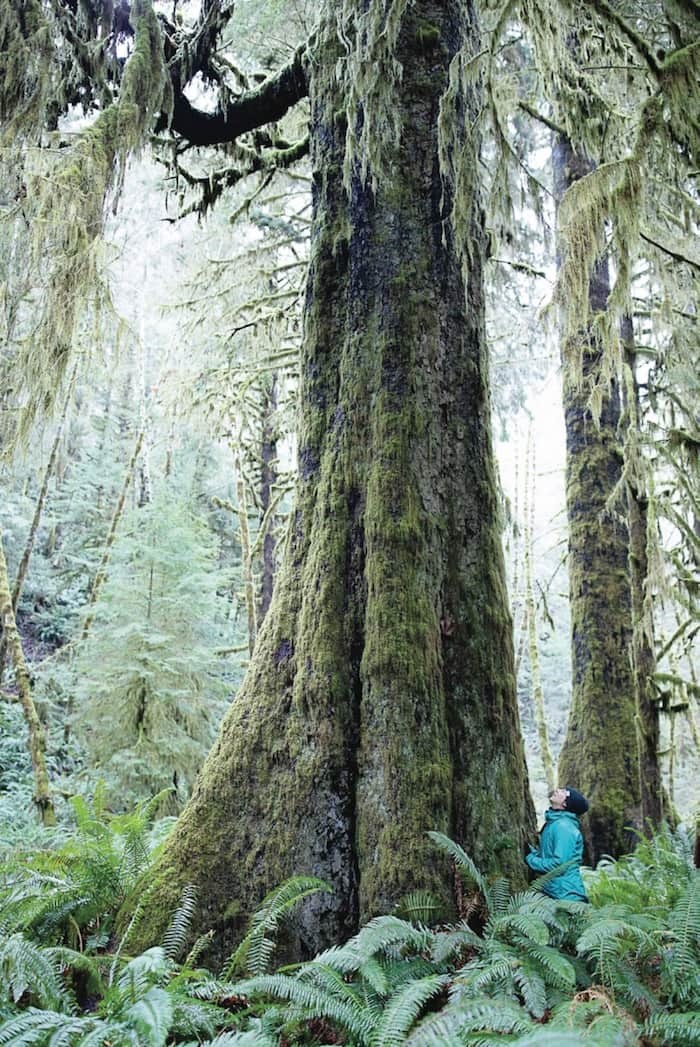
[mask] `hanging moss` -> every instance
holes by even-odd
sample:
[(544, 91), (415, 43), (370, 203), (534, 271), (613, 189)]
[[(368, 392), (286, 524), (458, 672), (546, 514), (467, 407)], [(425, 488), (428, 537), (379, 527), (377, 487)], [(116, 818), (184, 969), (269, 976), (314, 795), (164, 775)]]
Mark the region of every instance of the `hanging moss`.
[(101, 233), (109, 194), (118, 194), (128, 156), (141, 146), (151, 127), (155, 115), (168, 106), (166, 86), (169, 82), (164, 65), (160, 32), (155, 14), (147, 0), (140, 0), (131, 10), (136, 24), (134, 48), (124, 70), (119, 101), (108, 106), (68, 149), (27, 149), (25, 156), (26, 207), (32, 251), (30, 265), (41, 293), (41, 303), (31, 335), (21, 346), (15, 364), (17, 391), (22, 407), (19, 436), (26, 435), (38, 410), (50, 411), (70, 360), (76, 323), (89, 309), (98, 310), (109, 305), (109, 292), (103, 278)]

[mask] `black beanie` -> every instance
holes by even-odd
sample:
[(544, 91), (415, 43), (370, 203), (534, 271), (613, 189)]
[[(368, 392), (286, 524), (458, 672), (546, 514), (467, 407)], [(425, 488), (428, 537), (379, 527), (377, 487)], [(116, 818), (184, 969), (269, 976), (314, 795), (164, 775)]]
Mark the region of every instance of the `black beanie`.
[(565, 803), (565, 809), (580, 816), (586, 813), (589, 808), (589, 801), (577, 790), (568, 786), (566, 787), (567, 797)]

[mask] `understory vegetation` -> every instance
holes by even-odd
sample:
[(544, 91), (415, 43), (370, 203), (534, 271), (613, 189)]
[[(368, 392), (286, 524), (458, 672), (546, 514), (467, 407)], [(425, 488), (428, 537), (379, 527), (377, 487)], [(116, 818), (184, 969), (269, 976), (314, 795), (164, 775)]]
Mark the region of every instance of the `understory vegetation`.
[[(459, 845), (437, 832), (429, 835), (455, 869), (455, 911), (443, 912), (431, 896), (417, 891), (393, 911), (370, 920), (354, 937), (299, 964), (276, 967), (276, 941), (287, 917), (309, 894), (329, 888), (317, 878), (300, 876), (287, 881), (263, 899), (248, 932), (219, 971), (206, 969), (208, 934), (191, 941), (190, 922), (198, 900), (195, 886), (186, 888), (163, 939), (135, 955), (129, 940), (150, 902), (148, 872), (167, 833), (170, 820), (152, 821), (164, 798), (159, 795), (124, 814), (109, 814), (99, 788), (92, 799), (72, 798), (73, 830), (46, 830), (43, 841), (5, 858), (0, 875), (0, 1045), (140, 1045), (158, 1047), (173, 1044), (261, 1047), (334, 1044), (350, 1047), (507, 1043), (525, 1045), (690, 1045), (700, 1040), (700, 870), (693, 867), (692, 840), (684, 830), (666, 828), (640, 840), (634, 852), (617, 861), (603, 862), (586, 877), (591, 904), (550, 899), (541, 889), (552, 873), (515, 893), (504, 878), (486, 879)], [(117, 918), (124, 901), (136, 897), (131, 920), (123, 927)]]

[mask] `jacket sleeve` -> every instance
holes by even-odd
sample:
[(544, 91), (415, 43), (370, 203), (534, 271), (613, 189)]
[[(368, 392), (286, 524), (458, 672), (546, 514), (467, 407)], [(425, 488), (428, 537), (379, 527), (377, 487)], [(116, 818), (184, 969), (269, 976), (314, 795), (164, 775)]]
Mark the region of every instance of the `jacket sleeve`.
[(557, 827), (552, 827), (552, 856), (543, 857), (540, 850), (534, 850), (526, 856), (526, 862), (530, 868), (539, 873), (546, 873), (570, 861), (575, 858), (575, 843), (574, 838)]

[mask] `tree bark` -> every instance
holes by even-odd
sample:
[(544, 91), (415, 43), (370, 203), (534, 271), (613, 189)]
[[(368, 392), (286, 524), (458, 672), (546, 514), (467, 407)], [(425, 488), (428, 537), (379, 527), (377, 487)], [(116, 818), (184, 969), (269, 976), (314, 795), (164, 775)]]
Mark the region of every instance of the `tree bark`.
[(248, 628), (248, 645), (249, 653), (252, 657), (258, 631), (258, 624), (256, 598), (247, 503), (246, 483), (242, 468), (240, 451), (236, 451), (235, 462), (237, 511), (239, 526), (239, 540), (241, 548), (241, 560), (246, 604)]
[[(648, 499), (642, 468), (628, 468), (626, 472), (626, 502), (629, 537), (629, 560), (631, 607), (633, 630), (631, 656), (637, 714), (637, 728), (640, 750), (640, 770), (642, 785), (642, 812), (644, 828), (649, 822), (658, 826), (664, 815), (664, 797), (659, 756), (660, 738), (659, 708), (654, 681), (656, 666), (652, 612), (648, 605), (646, 586), (648, 575)], [(638, 426), (639, 410), (638, 388), (635, 371), (634, 337), (631, 318), (626, 318), (623, 324), (622, 335), (631, 386), (627, 393), (626, 424), (628, 428)]]
[(258, 622), (262, 623), (271, 604), (275, 574), (275, 560), (276, 541), (273, 499), (274, 495), (274, 486), (277, 480), (277, 440), (275, 414), (277, 407), (277, 375), (273, 374), (272, 378), (265, 384), (262, 423), (261, 456), (262, 465), (260, 490), (261, 526), (264, 530), (262, 541), (262, 568), (258, 599)]
[[(563, 393), (567, 448), (566, 497), (569, 531), (569, 572), (572, 631), (572, 700), (566, 737), (559, 759), (559, 783), (576, 787), (588, 796), (592, 809), (582, 825), (591, 862), (606, 854), (617, 856), (630, 850), (637, 839), (629, 828), (644, 829), (646, 783), (643, 779), (639, 722), (631, 657), (634, 635), (630, 573), (630, 538), (622, 498), (620, 511), (613, 513), (609, 504), (622, 481), (623, 451), (620, 433), (621, 403), (618, 383), (614, 380), (603, 398), (599, 421), (594, 420), (590, 407), (590, 380), (597, 374), (603, 350), (591, 329), (581, 331), (583, 359), (583, 382), (576, 381), (570, 348), (562, 346)], [(575, 153), (568, 139), (558, 135), (553, 148), (555, 195), (559, 202), (570, 185), (591, 170), (590, 161)], [(589, 288), (591, 315), (605, 311), (610, 284), (605, 258), (598, 264)]]
[[(12, 591), (12, 611), (15, 618), (39, 527), (48, 491), (50, 481), (54, 473), (60, 445), (71, 400), (77, 369), (76, 363), (68, 384), (68, 390), (44, 473), (32, 520)], [(7, 650), (7, 637), (4, 633), (0, 641), (0, 683), (4, 673)]]
[(404, 68), (393, 99), (404, 130), (374, 194), (357, 176), (346, 194), (342, 173), (346, 134), (345, 97), (335, 74), (339, 44), (335, 35), (318, 52), (311, 74), (311, 128), (314, 213), (302, 356), (298, 496), (270, 609), (263, 623), (249, 670), (191, 798), (155, 870), (156, 891), (137, 936), (154, 941), (186, 882), (198, 884), (201, 909), (192, 933), (213, 927), (218, 954), (230, 948), (267, 890), (293, 873), (313, 873), (332, 883), (333, 894), (310, 898), (289, 930), (286, 954), (302, 956), (348, 936), (369, 916), (389, 909), (411, 888), (449, 893), (450, 872), (425, 835), (434, 828), (458, 838), (482, 868), (522, 878), (522, 846), (533, 823), (515, 694), (511, 624), (507, 603), (491, 437), (483, 305), (484, 221), (473, 198), (468, 282), (449, 228), (449, 192), (440, 178), (437, 134), (439, 101), (447, 86), (449, 63), (461, 44), (477, 44), (462, 2), (416, 0), (405, 15), (396, 52)]
[(28, 730), (28, 746), (35, 780), (34, 801), (39, 811), (44, 826), (52, 826), (56, 824), (54, 808), (50, 790), (46, 760), (46, 741), (45, 732), (32, 697), (30, 679), (16, 623), (2, 538), (2, 532), (0, 528), (0, 619), (2, 623), (3, 633), (15, 671), (19, 696)]

